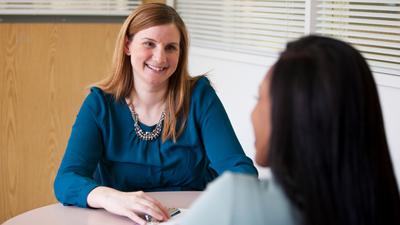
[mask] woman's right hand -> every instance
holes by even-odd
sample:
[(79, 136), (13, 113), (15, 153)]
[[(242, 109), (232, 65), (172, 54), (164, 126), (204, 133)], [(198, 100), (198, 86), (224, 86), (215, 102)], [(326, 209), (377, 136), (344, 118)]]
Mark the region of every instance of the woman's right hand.
[(128, 217), (133, 221), (141, 225), (145, 225), (146, 221), (139, 216), (141, 215), (147, 214), (160, 221), (164, 221), (169, 219), (169, 214), (167, 208), (162, 205), (159, 201), (148, 195), (142, 191), (134, 192), (123, 192), (110, 188), (101, 186), (92, 190), (89, 194), (87, 198), (88, 205), (93, 208), (103, 208), (108, 211), (115, 214)]

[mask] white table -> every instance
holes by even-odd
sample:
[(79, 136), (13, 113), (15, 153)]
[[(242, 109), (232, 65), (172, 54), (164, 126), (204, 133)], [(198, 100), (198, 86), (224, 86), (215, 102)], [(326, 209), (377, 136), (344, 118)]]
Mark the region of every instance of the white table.
[[(28, 211), (12, 218), (2, 224), (5, 225), (133, 225), (134, 223), (127, 218), (112, 214), (102, 209), (87, 209), (69, 206), (64, 206), (61, 204), (57, 203)], [(182, 209), (188, 208), (195, 199), (199, 196), (201, 192), (148, 192), (148, 194), (156, 198), (167, 207), (184, 208)]]

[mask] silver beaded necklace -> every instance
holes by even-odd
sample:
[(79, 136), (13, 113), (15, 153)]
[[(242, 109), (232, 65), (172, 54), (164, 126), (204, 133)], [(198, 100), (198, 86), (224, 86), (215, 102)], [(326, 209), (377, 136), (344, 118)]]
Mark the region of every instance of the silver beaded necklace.
[(140, 139), (147, 141), (151, 141), (158, 138), (160, 136), (162, 128), (162, 123), (165, 118), (165, 113), (164, 110), (161, 114), (160, 120), (158, 122), (156, 126), (151, 132), (146, 131), (143, 131), (139, 124), (140, 121), (139, 120), (138, 114), (135, 112), (134, 107), (131, 103), (128, 103), (128, 106), (131, 112), (132, 118), (134, 122), (134, 128), (135, 132)]

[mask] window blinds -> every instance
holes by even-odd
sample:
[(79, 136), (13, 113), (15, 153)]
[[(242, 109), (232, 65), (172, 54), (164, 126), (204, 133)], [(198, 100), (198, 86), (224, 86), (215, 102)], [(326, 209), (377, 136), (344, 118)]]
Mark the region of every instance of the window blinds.
[(127, 15), (137, 6), (142, 2), (139, 0), (6, 0), (0, 0), (0, 15), (75, 15), (84, 16), (88, 15), (99, 16), (123, 16)]
[(338, 38), (348, 42), (361, 51), (363, 55), (368, 61), (373, 71), (380, 74), (395, 75), (400, 76), (400, 1), (396, 0), (382, 0), (378, 1), (372, 0), (338, 0), (332, 1), (322, 0), (318, 0), (317, 11), (317, 20), (315, 32), (319, 34)]
[(306, 0), (176, 0), (174, 4), (188, 26), (192, 41), (192, 45), (201, 47), (228, 50), (234, 52), (241, 52), (262, 55), (274, 55), (281, 51), (287, 42), (308, 33), (315, 33), (325, 36), (329, 36), (344, 40), (360, 50), (369, 63), (375, 73), (400, 76), (400, 0), (394, 0)]
[(275, 55), (284, 48), (286, 42), (304, 34), (305, 6), (305, 0), (244, 0), (176, 0), (175, 5), (177, 10), (180, 14), (188, 27), (191, 37), (192, 45), (201, 47), (221, 49), (231, 51), (262, 55)]

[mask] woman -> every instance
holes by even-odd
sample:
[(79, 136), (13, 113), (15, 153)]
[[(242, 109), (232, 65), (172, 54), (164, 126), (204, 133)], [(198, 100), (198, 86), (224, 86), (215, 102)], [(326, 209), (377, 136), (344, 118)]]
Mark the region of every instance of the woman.
[(215, 181), (190, 209), (182, 224), (231, 224), (302, 224), (313, 225), (330, 224), (334, 225), (347, 224), (357, 225), (380, 224), (400, 224), (400, 200), (386, 140), (379, 100), (372, 74), (365, 60), (354, 48), (340, 41), (325, 37), (307, 36), (289, 44), (260, 86), (258, 102), (252, 114), (252, 118), (256, 139), (256, 162), (262, 166), (270, 166), (272, 173), (271, 179), (259, 181), (251, 176), (227, 174)]
[(83, 103), (73, 128), (64, 157), (55, 180), (54, 188), (56, 196), (63, 204), (84, 207), (103, 208), (113, 213), (125, 216), (140, 224), (146, 223), (140, 216), (147, 214), (159, 220), (166, 220), (169, 216), (165, 207), (157, 201), (143, 192), (150, 191), (203, 190), (207, 183), (226, 170), (257, 175), (257, 172), (250, 159), (246, 157), (236, 137), (222, 105), (206, 77), (191, 78), (188, 73), (188, 36), (184, 23), (174, 9), (164, 4), (145, 4), (138, 7), (125, 21), (118, 36), (114, 55), (112, 75), (96, 85)]

